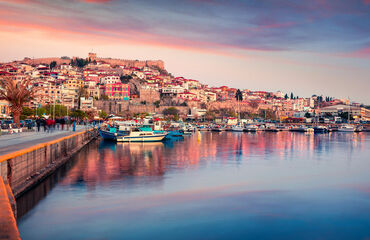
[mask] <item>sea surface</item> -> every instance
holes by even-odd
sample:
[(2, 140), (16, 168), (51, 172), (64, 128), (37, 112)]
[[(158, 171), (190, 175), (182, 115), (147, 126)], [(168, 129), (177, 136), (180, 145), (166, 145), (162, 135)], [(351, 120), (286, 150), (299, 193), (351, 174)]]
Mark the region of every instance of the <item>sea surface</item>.
[(345, 133), (311, 134), (284, 132), (232, 133), (201, 132), (176, 141), (161, 143), (116, 143), (97, 140), (88, 145), (65, 165), (38, 186), (17, 200), (18, 210), (18, 227), (23, 240), (32, 239), (186, 239), (370, 239), (370, 133)]

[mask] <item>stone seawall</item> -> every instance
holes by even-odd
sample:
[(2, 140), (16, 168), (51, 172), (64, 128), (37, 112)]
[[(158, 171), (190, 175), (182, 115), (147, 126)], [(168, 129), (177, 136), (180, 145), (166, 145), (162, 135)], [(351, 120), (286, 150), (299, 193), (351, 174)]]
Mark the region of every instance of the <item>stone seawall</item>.
[(45, 143), (39, 144), (32, 147), (1, 156), (0, 157), (0, 175), (4, 181), (10, 186), (16, 198), (23, 193), (41, 181), (64, 163), (76, 152), (79, 150), (98, 135), (97, 129), (93, 129), (81, 132), (80, 132)]
[(78, 151), (93, 139), (99, 135), (97, 129), (91, 129), (80, 132), (48, 142), (39, 144), (29, 148), (20, 150), (6, 155), (0, 156), (0, 240), (15, 239), (20, 239), (20, 237), (15, 220), (17, 216), (15, 199), (28, 190), (35, 186), (52, 173), (69, 159), (72, 155)]
[(13, 240), (20, 239), (20, 237), (16, 223), (15, 217), (13, 213), (13, 210), (11, 204), (12, 196), (9, 196), (9, 193), (6, 185), (4, 184), (3, 179), (0, 178), (0, 240)]

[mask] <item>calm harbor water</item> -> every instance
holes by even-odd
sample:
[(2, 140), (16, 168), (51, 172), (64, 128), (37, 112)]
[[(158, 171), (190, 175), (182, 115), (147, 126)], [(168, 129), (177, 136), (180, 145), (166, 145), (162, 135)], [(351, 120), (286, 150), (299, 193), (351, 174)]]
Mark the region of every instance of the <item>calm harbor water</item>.
[(22, 239), (249, 239), (365, 239), (370, 237), (370, 133), (347, 133), (309, 134), (285, 132), (273, 133), (214, 133), (206, 132), (187, 137), (180, 141), (161, 143), (113, 143), (101, 141), (92, 142), (64, 166), (37, 187), (17, 200), (19, 220), (18, 225)]

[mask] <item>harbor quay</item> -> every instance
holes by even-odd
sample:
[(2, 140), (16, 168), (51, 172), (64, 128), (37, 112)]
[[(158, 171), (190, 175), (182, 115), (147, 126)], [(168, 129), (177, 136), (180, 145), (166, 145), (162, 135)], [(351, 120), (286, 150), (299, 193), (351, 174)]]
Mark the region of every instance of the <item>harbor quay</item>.
[(92, 127), (78, 126), (75, 131), (68, 131), (64, 132), (60, 131), (49, 134), (42, 134), (35, 132), (21, 133), (12, 135), (2, 136), (0, 143), (0, 210), (0, 239), (20, 239), (16, 223), (17, 213), (16, 203), (15, 199), (39, 183), (64, 163), (74, 154), (93, 139), (97, 137), (97, 129)]

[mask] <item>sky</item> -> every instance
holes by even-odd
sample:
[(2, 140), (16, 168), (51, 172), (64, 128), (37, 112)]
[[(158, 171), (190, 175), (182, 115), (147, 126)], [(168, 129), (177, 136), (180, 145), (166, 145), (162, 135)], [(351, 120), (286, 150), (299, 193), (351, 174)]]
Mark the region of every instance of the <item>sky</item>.
[(194, 79), (212, 86), (220, 86), (225, 85), (242, 89), (291, 92), (295, 95), (308, 97), (314, 94), (349, 99), (370, 105), (370, 0), (177, 0), (6, 0), (0, 0), (0, 62), (20, 60), (26, 57), (49, 57), (72, 56), (87, 57), (88, 52), (96, 52), (98, 56), (128, 59), (160, 59), (164, 61), (166, 69), (174, 75)]

